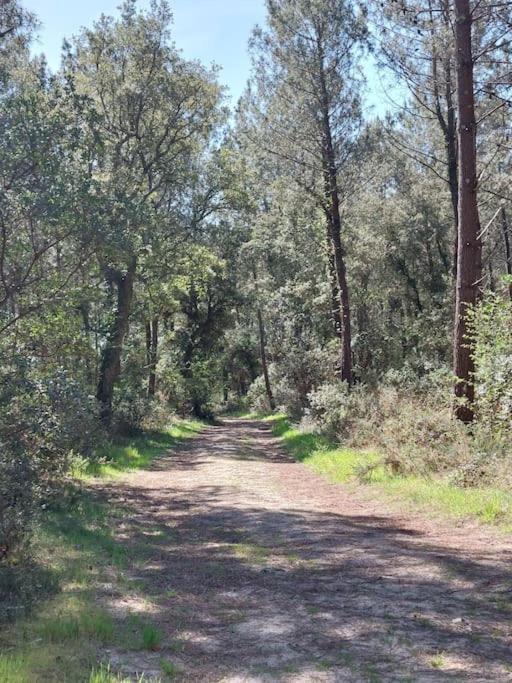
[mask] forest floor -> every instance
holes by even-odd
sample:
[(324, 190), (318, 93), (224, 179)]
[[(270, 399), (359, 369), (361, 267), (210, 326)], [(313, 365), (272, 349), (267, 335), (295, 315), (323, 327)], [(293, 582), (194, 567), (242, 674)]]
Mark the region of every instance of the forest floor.
[[(122, 562), (109, 562), (97, 575), (91, 599), (102, 616), (86, 622), (94, 637), (101, 636), (93, 654), (123, 681), (179, 680), (205, 682), (324, 681), (512, 681), (512, 540), (498, 530), (467, 520), (456, 521), (415, 511), (387, 498), (375, 499), (370, 487), (333, 484), (287, 456), (266, 421), (226, 417), (219, 426), (210, 426), (142, 469), (108, 480), (95, 479), (91, 495), (113, 513), (108, 522), (113, 541), (123, 549)], [(82, 681), (82, 677), (59, 673), (39, 680)], [(91, 681), (119, 680), (104, 672)], [(80, 640), (65, 648), (81, 648)]]
[(133, 575), (148, 591), (131, 598), (106, 588), (100, 600), (120, 618), (134, 612), (149, 614), (162, 638), (157, 653), (144, 653), (105, 648), (104, 658), (126, 675), (160, 676), (162, 657), (189, 681), (434, 681), (445, 680), (512, 681), (512, 542), (474, 523), (446, 521), (400, 511), (396, 504), (369, 500), (367, 492), (330, 484), (285, 455), (265, 422), (226, 418), (221, 426), (210, 427), (171, 456), (160, 458), (151, 470), (136, 472), (109, 486), (101, 485), (105, 496), (128, 511), (117, 528), (119, 538), (136, 549), (142, 544), (151, 547), (144, 563), (133, 569)]

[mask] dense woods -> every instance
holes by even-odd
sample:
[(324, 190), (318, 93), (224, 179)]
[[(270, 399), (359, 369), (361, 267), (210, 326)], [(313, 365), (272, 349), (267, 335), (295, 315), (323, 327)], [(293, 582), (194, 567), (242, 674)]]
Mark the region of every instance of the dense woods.
[[(102, 457), (105, 444), (166, 422), (170, 413), (210, 420), (225, 410), (282, 411), (303, 427), (376, 450), (393, 473), (441, 474), (458, 486), (480, 485), (499, 478), (505, 488), (512, 485), (510, 442), (512, 400), (511, 107), (511, 6), (486, 0), (395, 0), (357, 4), (348, 0), (267, 0), (267, 24), (254, 29), (249, 46), (253, 66), (244, 95), (230, 112), (218, 70), (184, 58), (172, 38), (172, 7), (158, 0), (147, 11), (126, 0), (116, 17), (102, 17), (65, 43), (60, 70), (54, 73), (31, 49), (38, 21), (14, 0), (3, 1), (0, 12), (0, 564), (8, 568), (26, 553), (35, 523), (67, 485), (78, 463)], [(378, 78), (389, 84), (389, 102), (378, 115), (369, 113), (366, 95)]]

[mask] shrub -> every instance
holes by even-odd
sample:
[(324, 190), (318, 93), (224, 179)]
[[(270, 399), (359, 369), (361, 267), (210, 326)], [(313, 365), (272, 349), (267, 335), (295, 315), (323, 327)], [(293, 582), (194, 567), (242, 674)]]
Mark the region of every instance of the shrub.
[(113, 433), (119, 436), (135, 436), (141, 433), (145, 422), (153, 407), (151, 402), (143, 395), (129, 388), (118, 391), (113, 408), (113, 420), (112, 429)]
[(472, 322), (472, 332), (475, 342), (475, 363), (476, 367), (475, 378), (477, 401), (477, 413), (480, 423), (486, 423), (495, 432), (510, 432), (512, 413), (512, 338), (510, 332), (512, 328), (512, 301), (497, 294), (490, 293), (482, 303), (473, 311)]
[(323, 385), (308, 394), (309, 407), (307, 414), (311, 419), (314, 425), (322, 432), (331, 437), (341, 437), (346, 435), (348, 427), (348, 420), (350, 412), (350, 394), (347, 384), (343, 382), (336, 382)]
[(42, 506), (46, 505), (61, 489), (66, 480), (74, 454), (90, 455), (100, 437), (94, 399), (86, 395), (78, 383), (74, 381), (62, 370), (42, 378), (35, 378), (30, 366), (20, 363), (14, 368), (4, 369), (0, 390), (0, 564), (8, 564), (26, 548), (33, 523)]
[[(263, 374), (255, 379), (248, 390), (247, 401), (252, 410), (258, 413), (267, 413), (270, 409)], [(273, 387), (274, 393), (277, 386), (278, 377), (275, 371), (275, 366), (271, 365), (269, 369), (269, 375), (271, 384)]]
[(383, 453), (384, 460), (393, 473), (421, 475), (425, 476), (435, 472), (447, 472), (467, 462), (471, 454), (471, 439), (467, 428), (453, 417), (450, 404), (437, 398), (411, 394), (404, 394), (392, 389), (384, 389), (375, 395), (376, 411), (379, 417), (372, 434), (372, 443), (374, 448)]
[[(293, 420), (300, 420), (309, 406), (308, 395), (331, 378), (336, 364), (336, 351), (331, 347), (323, 349), (315, 347), (306, 349), (297, 347), (291, 350), (283, 357), (269, 365), (269, 375), (275, 401), (278, 409), (285, 413)], [(251, 408), (257, 411), (268, 411), (269, 407), (263, 377), (259, 376), (249, 388), (248, 397)]]

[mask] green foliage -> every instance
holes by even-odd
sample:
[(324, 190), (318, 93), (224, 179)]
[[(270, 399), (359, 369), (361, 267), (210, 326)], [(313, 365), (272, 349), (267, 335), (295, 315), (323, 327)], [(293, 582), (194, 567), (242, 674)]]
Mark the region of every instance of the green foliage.
[(179, 676), (182, 672), (181, 668), (173, 662), (169, 660), (162, 660), (161, 665), (162, 670), (167, 678), (170, 680), (172, 680)]
[(92, 638), (104, 644), (112, 643), (115, 627), (114, 622), (111, 616), (106, 612), (98, 610), (80, 612), (77, 616), (69, 617), (62, 614), (46, 618), (40, 621), (37, 626), (37, 635), (46, 642), (53, 643), (59, 643), (76, 640), (83, 638)]
[(349, 404), (350, 398), (349, 389), (346, 383), (339, 382), (332, 384), (325, 384), (321, 385), (315, 390), (308, 394), (309, 407), (308, 413), (314, 424), (324, 433), (333, 437), (337, 436), (341, 438), (347, 432), (347, 428), (346, 424), (349, 413)]
[[(434, 8), (433, 29), (420, 35), (418, 57), (396, 38), (383, 58), (402, 74), (418, 71), (420, 87), (427, 89), (395, 121), (364, 119), (359, 60), (367, 45), (367, 15), (350, 0), (277, 0), (267, 3), (267, 24), (252, 35), (253, 76), (229, 131), (216, 69), (185, 59), (173, 41), (171, 10), (165, 1), (154, 1), (145, 10), (126, 0), (115, 17), (103, 16), (65, 45), (61, 70), (52, 76), (43, 60), (29, 56), (35, 19), (12, 0), (0, 6), (0, 599), (11, 593), (28, 605), (31, 590), (52, 590), (51, 583), (28, 556), (33, 530), (53, 506), (69, 503), (69, 477), (112, 475), (148, 465), (155, 456), (198, 429), (196, 422), (169, 426), (170, 413), (212, 419), (219, 407), (267, 411), (273, 403), (302, 425), (302, 432), (280, 427), (294, 454), (342, 481), (357, 474), (422, 501), (429, 496), (428, 479), (434, 480), (432, 498), (463, 512), (466, 504), (482, 518), (499, 518), (509, 498), (491, 489), (493, 478), (512, 486), (510, 435), (512, 407), (511, 303), (500, 293), (489, 294), (472, 313), (472, 339), (475, 343), (477, 420), (471, 431), (454, 422), (448, 397), (453, 319), (453, 200), (447, 183), (446, 134), (437, 124), (454, 109), (451, 87), (432, 90), (431, 63), (450, 80), (451, 34)], [(496, 291), (499, 274), (510, 269), (506, 146), (499, 141), (508, 128), (502, 106), (487, 112), (478, 93), (479, 131), (489, 137), (481, 186), (491, 192), (481, 207), (488, 289)], [(339, 276), (332, 248), (333, 188), (339, 193), (342, 249), (346, 263), (352, 327), (351, 350), (357, 385), (350, 390), (340, 383)], [(51, 616), (42, 631), (54, 644), (91, 634), (107, 642), (112, 634), (99, 621)], [(71, 530), (89, 550), (97, 544), (113, 566), (123, 565), (124, 553), (100, 524)], [(412, 36), (407, 12), (387, 6), (373, 9), (387, 26)], [(0, 667), (15, 672), (19, 660), (2, 659)], [(334, 445), (369, 447), (371, 456)], [(100, 680), (116, 680), (104, 669), (92, 674)], [(490, 33), (484, 24), (477, 43)]]
[(162, 634), (160, 630), (156, 627), (150, 624), (143, 626), (142, 633), (142, 644), (144, 649), (148, 650), (155, 651), (159, 649), (162, 641)]
[(473, 311), (472, 332), (475, 338), (475, 358), (476, 372), (474, 377), (477, 390), (477, 408), (480, 421), (485, 422), (491, 430), (505, 435), (510, 433), (512, 410), (512, 340), (510, 332), (512, 328), (512, 304), (509, 298), (502, 295), (489, 293), (484, 301)]
[(25, 547), (35, 520), (40, 512), (50, 501), (64, 481), (75, 455), (89, 456), (99, 440), (100, 432), (96, 419), (96, 407), (94, 401), (84, 393), (80, 384), (62, 370), (40, 378), (31, 366), (21, 361), (16, 365), (4, 366), (0, 397), (0, 565), (11, 563)]
[[(345, 448), (320, 434), (293, 427), (284, 416), (271, 418), (274, 435), (280, 436), (291, 455), (335, 483), (355, 482), (362, 477), (367, 485), (371, 486), (372, 495), (377, 494), (402, 499), (435, 514), (440, 511), (456, 518), (473, 518), (508, 529), (512, 528), (512, 492), (495, 486), (496, 477), (485, 485), (479, 484), (470, 489), (464, 489), (451, 482), (446, 473), (431, 474), (427, 479), (412, 472), (408, 474), (396, 472), (382, 453), (364, 448)], [(460, 459), (451, 464), (455, 472)], [(404, 456), (403, 463), (409, 463)], [(433, 442), (432, 453), (436, 446)]]
[(157, 457), (169, 450), (181, 441), (195, 435), (201, 430), (202, 426), (199, 422), (173, 419), (170, 427), (168, 423), (164, 429), (147, 431), (134, 438), (126, 438), (118, 439), (113, 443), (98, 450), (93, 460), (86, 461), (81, 468), (75, 470), (75, 476), (114, 476), (120, 473), (145, 468)]

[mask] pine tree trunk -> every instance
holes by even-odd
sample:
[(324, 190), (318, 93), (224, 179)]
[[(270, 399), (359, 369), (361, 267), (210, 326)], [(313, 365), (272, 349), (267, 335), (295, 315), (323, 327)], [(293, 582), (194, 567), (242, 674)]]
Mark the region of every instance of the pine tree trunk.
[(149, 366), (148, 385), (148, 397), (151, 398), (155, 396), (156, 390), (156, 370), (158, 355), (158, 344), (159, 338), (158, 334), (159, 328), (159, 318), (155, 316), (149, 324), (150, 330), (150, 340), (149, 361), (148, 368)]
[(121, 359), (123, 343), (128, 329), (129, 319), (133, 297), (133, 291), (136, 268), (136, 259), (133, 257), (124, 276), (121, 272), (109, 270), (108, 279), (117, 287), (117, 305), (111, 330), (101, 354), (99, 378), (96, 397), (100, 404), (100, 416), (105, 425), (110, 426), (112, 415), (112, 405), (115, 385), (119, 377), (121, 369)]
[(145, 322), (145, 327), (146, 349), (146, 366), (149, 370), (151, 362), (151, 342), (152, 344), (151, 335), (151, 322), (149, 318)]
[(341, 340), (342, 338), (342, 322), (340, 306), (340, 300), (338, 282), (334, 258), (330, 225), (331, 221), (328, 213), (326, 222), (328, 267), (330, 289), (331, 291), (331, 310), (332, 322), (335, 335)]
[(329, 100), (323, 67), (323, 57), (320, 51), (320, 78), (323, 130), (323, 148), (322, 152), (323, 164), (324, 187), (330, 220), (328, 218), (328, 224), (332, 246), (332, 253), (337, 281), (340, 302), (342, 347), (341, 352), (341, 379), (347, 382), (350, 387), (353, 383), (352, 361), (351, 316), (346, 267), (344, 257), (344, 252), (341, 240), (341, 216), (335, 152), (332, 137), (329, 109)]
[(454, 224), (453, 256), (452, 269), (452, 275), (455, 283), (457, 278), (458, 244), (458, 225), (459, 221), (458, 212), (458, 171), (455, 115), (448, 112), (448, 133), (446, 141), (446, 149), (448, 165), (448, 177)]
[[(512, 277), (512, 253), (510, 241), (510, 236), (508, 222), (505, 208), (503, 206), (501, 212), (502, 226), (502, 230), (505, 247), (506, 259), (506, 271), (508, 276)], [(512, 302), (512, 280), (508, 285), (509, 291), (509, 296)]]
[(257, 313), (260, 344), (260, 355), (266, 391), (267, 396), (271, 412), (275, 410), (276, 406), (271, 386), (268, 368), (266, 349), (266, 336), (261, 309), (257, 308)]
[[(445, 97), (447, 110), (446, 119), (445, 144), (447, 161), (448, 178), (454, 223), (453, 257), (452, 268), (452, 274), (454, 282), (456, 282), (457, 276), (458, 244), (458, 166), (457, 143), (457, 122), (455, 112), (455, 107), (453, 102), (452, 71), (450, 64), (450, 56), (445, 61)], [(446, 29), (451, 30), (447, 20), (447, 24)], [(450, 15), (447, 7), (446, 18)]]
[(454, 374), (456, 378), (455, 391), (456, 402), (455, 411), (457, 418), (466, 423), (470, 423), (474, 418), (474, 388), (473, 377), (474, 371), (473, 344), (469, 336), (468, 311), (479, 300), (482, 283), (482, 246), (480, 236), (480, 225), (477, 201), (476, 133), (472, 44), (472, 19), (469, 0), (454, 0), (455, 12), (455, 39), (457, 70), (458, 140), (459, 175), (458, 183), (459, 193), (458, 213), (459, 217), (456, 299), (454, 342)]

